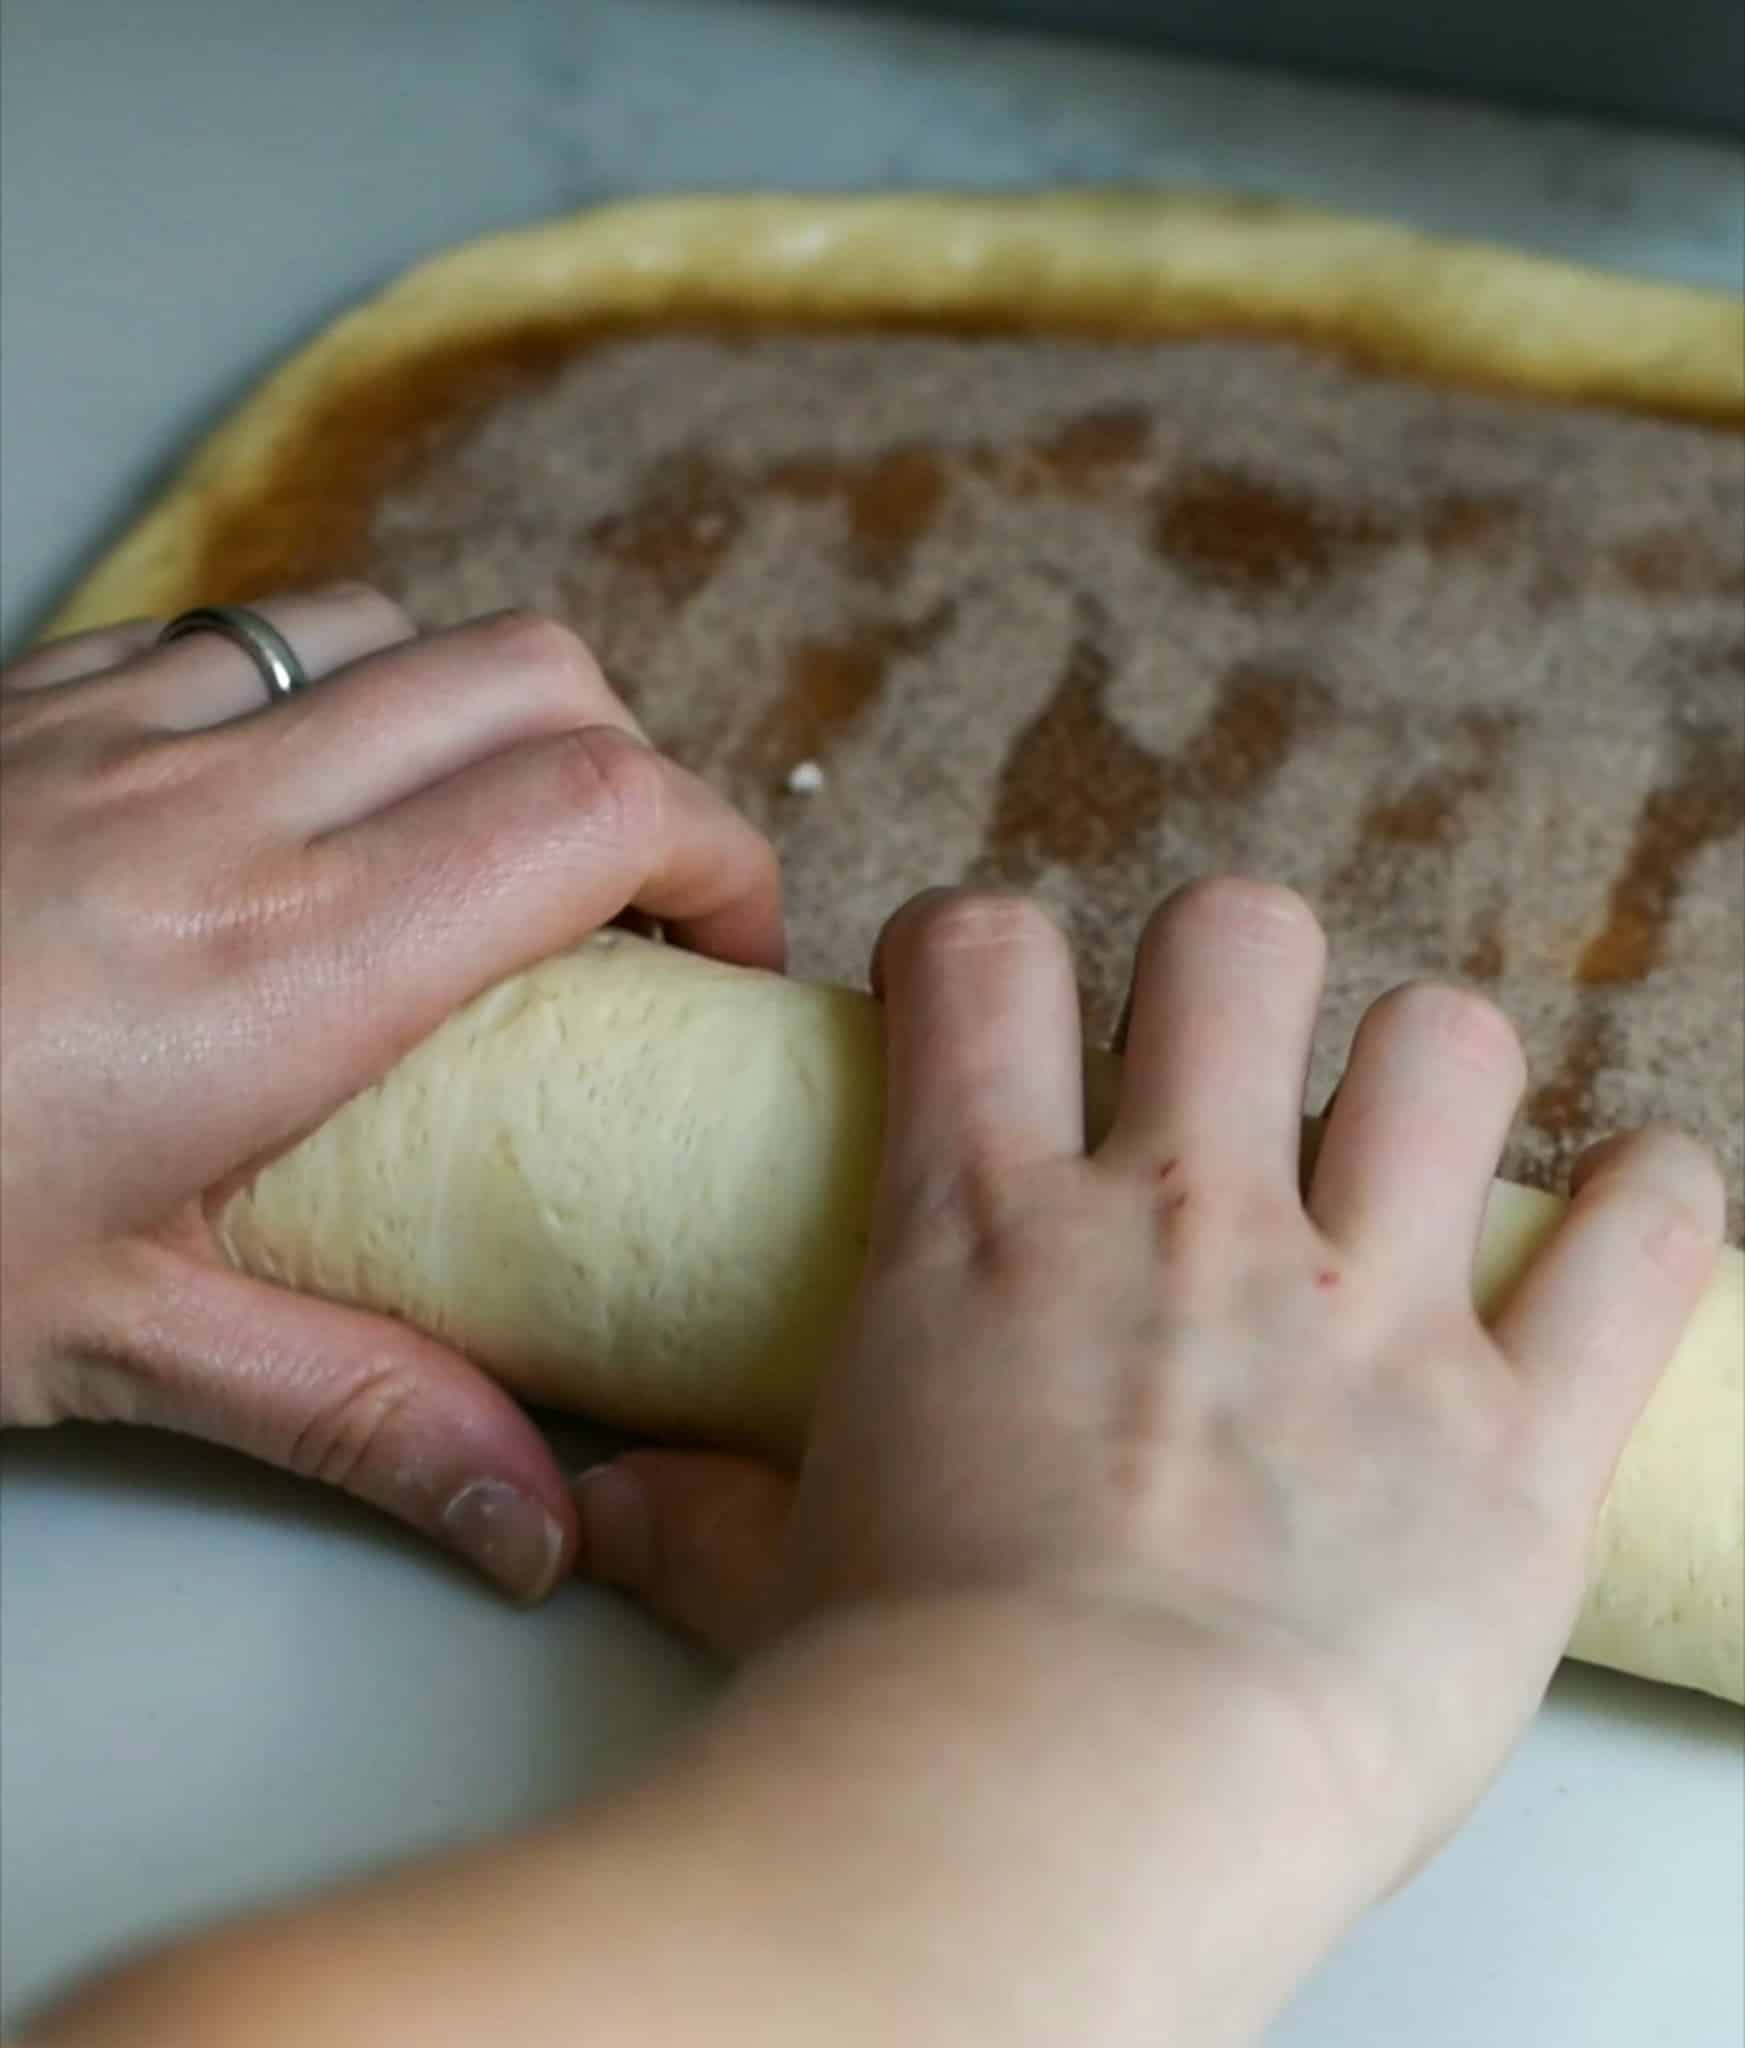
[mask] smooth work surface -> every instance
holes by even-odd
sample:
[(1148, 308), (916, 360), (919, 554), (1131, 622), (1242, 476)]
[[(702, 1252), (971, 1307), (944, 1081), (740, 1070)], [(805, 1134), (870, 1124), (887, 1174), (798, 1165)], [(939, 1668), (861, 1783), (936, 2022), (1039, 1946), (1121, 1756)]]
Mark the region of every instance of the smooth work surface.
[[(74, 1438), (10, 1443), (0, 1464), (0, 1635), (4, 1644), (4, 1711), (0, 1723), (0, 1943), (9, 2013), (66, 1970), (131, 1940), (402, 1852), (541, 1813), (647, 1758), (715, 1683), (714, 1674), (609, 1596), (574, 1585), (538, 1614), (520, 1614), (373, 1518), (240, 1461), (159, 1438), (87, 1431)], [(1745, 1811), (1737, 1709), (1569, 1667), (1529, 1739), (1466, 1833), (1336, 1957), (1274, 2037), (1287, 2048), (1737, 2048), (1743, 2024), (1738, 1944), (1745, 1903)]]
[[(0, 602), (11, 647), (178, 449), (294, 341), (406, 262), (456, 238), (635, 189), (1195, 182), (1282, 193), (1663, 276), (1736, 284), (1745, 247), (1745, 183), (1737, 150), (1032, 39), (805, 8), (683, 0), (346, 0), (157, 0), (9, 0), (0, 13)], [(711, 1682), (696, 1662), (609, 1599), (572, 1588), (538, 1616), (520, 1616), (376, 1523), (261, 1472), (163, 1440), (84, 1437), (7, 1444), (0, 1487), (0, 1959), (6, 2012), (115, 1945), (238, 1902), (551, 1807), (650, 1753)], [(1714, 1704), (1574, 1672), (1470, 1831), (1333, 1962), (1275, 2037), (1294, 2048), (1738, 2048), (1745, 1815), (1740, 1714)]]

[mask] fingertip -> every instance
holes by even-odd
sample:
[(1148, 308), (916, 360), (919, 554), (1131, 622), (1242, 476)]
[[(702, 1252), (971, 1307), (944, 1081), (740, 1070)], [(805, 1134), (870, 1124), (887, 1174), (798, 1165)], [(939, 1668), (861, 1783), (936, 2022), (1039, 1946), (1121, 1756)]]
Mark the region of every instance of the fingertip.
[(633, 899), (634, 906), (661, 918), (679, 944), (716, 959), (759, 970), (781, 972), (787, 963), (783, 879), (779, 856), (771, 840), (717, 791), (679, 764), (650, 755), (658, 765), (662, 791), (661, 828), (652, 838), (661, 846), (661, 857)]
[(1070, 983), (1073, 973), (1071, 945), (1061, 923), (1039, 899), (1016, 890), (934, 886), (908, 899), (887, 921), (878, 938), (870, 968), (873, 994), (885, 1001), (898, 980), (910, 991), (943, 978), (959, 981), (966, 967), (973, 980), (991, 971), (996, 977), (1015, 960), (1061, 969)]
[(1266, 953), (1277, 952), (1326, 959), (1327, 937), (1313, 906), (1301, 893), (1285, 885), (1234, 872), (1197, 876), (1174, 890), (1150, 913), (1140, 939), (1140, 950), (1165, 943), (1180, 929), (1205, 929), (1220, 946), (1249, 946)]
[(1708, 1280), (1723, 1239), (1726, 1216), (1726, 1189), (1717, 1163), (1706, 1147), (1674, 1126), (1654, 1126), (1631, 1135), (1585, 1174), (1575, 1201), (1575, 1214), (1615, 1211), (1644, 1270), (1658, 1277), (1674, 1299), (1691, 1304)]
[(1634, 1131), (1614, 1134), (1589, 1148), (1577, 1161), (1571, 1175), (1571, 1195), (1579, 1195), (1618, 1175), (1628, 1175), (1686, 1211), (1694, 1233), (1719, 1240), (1725, 1228), (1727, 1197), (1724, 1179), (1717, 1158), (1710, 1148), (1677, 1125), (1653, 1123)]
[(899, 936), (918, 953), (935, 958), (1044, 952), (1070, 961), (1070, 947), (1060, 922), (1039, 898), (1013, 889), (933, 889), (912, 900), (899, 915)]
[(875, 994), (882, 998), (886, 991), (892, 950), (903, 943), (909, 934), (939, 907), (960, 893), (947, 885), (933, 885), (919, 891), (899, 905), (886, 919), (876, 939), (870, 964), (870, 984)]
[(725, 1454), (651, 1449), (632, 1451), (578, 1475), (571, 1488), (582, 1527), (576, 1567), (586, 1577), (635, 1598), (664, 1621), (729, 1658), (745, 1653), (768, 1629), (784, 1553), (793, 1486), (786, 1474), (756, 1460)]
[(576, 1556), (576, 1570), (604, 1585), (640, 1592), (651, 1581), (653, 1570), (653, 1538), (650, 1506), (646, 1487), (628, 1461), (618, 1459), (584, 1470), (570, 1487), (578, 1515), (580, 1535)]
[(440, 1539), (500, 1587), (517, 1604), (532, 1606), (542, 1601), (568, 1571), (572, 1529), (533, 1494), (513, 1482), (484, 1477), (463, 1484), (450, 1499), (439, 1517)]
[(1604, 1484), (1659, 1376), (1672, 1359), (1715, 1271), (1725, 1220), (1725, 1188), (1711, 1153), (1681, 1130), (1656, 1126), (1605, 1140), (1583, 1156), (1574, 1174), (1574, 1200), (1491, 1320), (1491, 1333), (1507, 1356), (1543, 1388), (1551, 1404), (1561, 1463), (1576, 1481)]
[(1525, 1054), (1516, 1025), (1500, 1005), (1474, 987), (1433, 977), (1418, 977), (1390, 989), (1373, 1003), (1360, 1021), (1352, 1059), (1372, 1041), (1407, 1046), (1414, 1055), (1457, 1076), (1480, 1076), (1513, 1102), (1524, 1092), (1527, 1076)]
[(720, 961), (758, 971), (783, 973), (787, 964), (787, 944), (780, 870), (773, 849), (769, 849), (764, 873), (752, 875), (746, 886), (729, 902), (692, 918), (667, 920), (672, 937), (687, 949)]

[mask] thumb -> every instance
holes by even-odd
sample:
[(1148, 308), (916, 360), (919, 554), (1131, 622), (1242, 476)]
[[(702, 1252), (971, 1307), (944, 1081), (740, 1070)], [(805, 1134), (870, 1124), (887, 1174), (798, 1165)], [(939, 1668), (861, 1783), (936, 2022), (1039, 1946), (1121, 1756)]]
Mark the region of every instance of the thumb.
[(574, 1553), (575, 1513), (557, 1460), (532, 1421), (507, 1392), (459, 1354), (400, 1323), (256, 1281), (180, 1251), (130, 1243), (120, 1288), (105, 1289), (99, 1399), (73, 1407), (164, 1427), (238, 1450), (372, 1503), (470, 1562), (518, 1602), (538, 1602), (567, 1573)]
[(738, 1455), (639, 1449), (584, 1472), (574, 1486), (582, 1527), (578, 1570), (643, 1602), (657, 1616), (729, 1659), (746, 1655), (763, 1639), (773, 1620), (794, 1491), (792, 1478), (772, 1466)]

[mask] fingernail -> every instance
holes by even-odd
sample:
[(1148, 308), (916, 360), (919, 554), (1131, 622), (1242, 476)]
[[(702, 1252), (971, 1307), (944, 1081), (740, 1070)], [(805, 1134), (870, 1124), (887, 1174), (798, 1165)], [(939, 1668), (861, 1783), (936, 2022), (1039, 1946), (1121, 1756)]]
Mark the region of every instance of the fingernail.
[(646, 1585), (650, 1573), (652, 1536), (648, 1499), (643, 1483), (623, 1464), (608, 1462), (585, 1470), (571, 1486), (583, 1530), (579, 1568), (594, 1579), (610, 1585), (636, 1587)]
[(532, 1604), (549, 1591), (556, 1577), (563, 1544), (562, 1532), (556, 1520), (532, 1497), (506, 1482), (484, 1478), (465, 1485), (449, 1502), (441, 1517), (442, 1529), (454, 1547), (519, 1600)]

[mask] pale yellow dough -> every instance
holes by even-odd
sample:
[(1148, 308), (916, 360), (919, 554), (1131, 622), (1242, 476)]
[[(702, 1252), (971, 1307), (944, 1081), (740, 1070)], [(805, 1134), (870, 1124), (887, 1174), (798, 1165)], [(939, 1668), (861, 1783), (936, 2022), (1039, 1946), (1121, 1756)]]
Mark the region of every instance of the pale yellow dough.
[[(611, 932), (502, 984), (459, 1013), (225, 1207), (218, 1228), (227, 1255), (251, 1273), (398, 1315), (455, 1343), (521, 1394), (643, 1429), (779, 1449), (794, 1446), (862, 1263), (883, 1113), (879, 1013), (867, 997), (721, 966)], [(1625, 1455), (1601, 1522), (1595, 1574), (1570, 1652), (1590, 1661), (1745, 1702), (1745, 1259), (1729, 1250)], [(1560, 1202), (1501, 1182), (1493, 1192), (1475, 1283), (1481, 1309), (1498, 1300), (1554, 1223)], [(1095, 1057), (1086, 1074), (1093, 1127), (1106, 1120), (1114, 1062)]]
[(554, 324), (574, 324), (580, 346), (592, 323), (750, 321), (762, 326), (923, 323), (1038, 334), (1281, 334), (1356, 354), (1389, 370), (1551, 399), (1738, 423), (1745, 414), (1745, 304), (1738, 295), (1600, 273), (1538, 256), (1276, 201), (1206, 192), (1081, 190), (1008, 196), (935, 194), (670, 196), (616, 204), (467, 244), (420, 264), (296, 352), (196, 449), (168, 489), (82, 580), (47, 628), (49, 637), (211, 601), (209, 546), (236, 517), (257, 525), (295, 484), (295, 451), (349, 393), (409, 377), (426, 353)]

